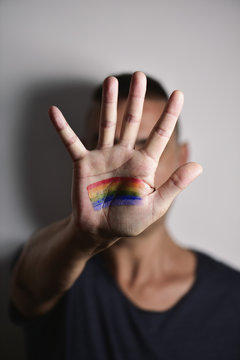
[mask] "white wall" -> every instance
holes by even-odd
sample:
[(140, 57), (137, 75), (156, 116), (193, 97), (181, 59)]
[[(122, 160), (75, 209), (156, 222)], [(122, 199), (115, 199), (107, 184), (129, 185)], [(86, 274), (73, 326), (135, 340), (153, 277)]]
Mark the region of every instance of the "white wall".
[[(240, 269), (239, 212), (240, 190), (239, 142), (240, 126), (239, 112), (240, 50), (240, 1), (224, 0), (124, 1), (75, 1), (43, 0), (5, 1), (0, 2), (1, 40), (1, 136), (0, 147), (1, 169), (1, 203), (0, 249), (4, 292), (7, 287), (7, 263), (17, 245), (28, 238), (31, 233), (39, 227), (69, 214), (70, 204), (71, 162), (48, 119), (47, 108), (54, 103), (61, 108), (76, 131), (81, 134), (82, 124), (92, 85), (102, 80), (106, 76), (116, 72), (141, 70), (160, 79), (170, 92), (174, 89), (181, 89), (185, 95), (185, 105), (182, 114), (182, 140), (189, 140), (191, 147), (191, 159), (202, 164), (204, 172), (179, 198), (172, 209), (169, 221), (175, 239), (181, 244), (201, 249)], [(23, 352), (21, 334), (7, 323), (6, 340), (2, 349), (14, 358), (14, 351), (10, 344), (14, 337), (19, 354)], [(6, 322), (6, 300), (3, 295), (1, 311)]]

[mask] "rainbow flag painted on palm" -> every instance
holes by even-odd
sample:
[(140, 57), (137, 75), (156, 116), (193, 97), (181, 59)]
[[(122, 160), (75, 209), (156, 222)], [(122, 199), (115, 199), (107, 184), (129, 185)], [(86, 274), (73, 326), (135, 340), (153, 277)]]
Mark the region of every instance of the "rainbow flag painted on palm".
[(94, 210), (99, 210), (106, 207), (110, 206), (119, 206), (123, 205), (127, 206), (132, 205), (137, 205), (141, 203), (142, 199), (141, 194), (143, 192), (145, 185), (144, 181), (139, 179), (128, 177), (114, 177), (105, 179), (89, 185), (87, 186), (88, 194)]

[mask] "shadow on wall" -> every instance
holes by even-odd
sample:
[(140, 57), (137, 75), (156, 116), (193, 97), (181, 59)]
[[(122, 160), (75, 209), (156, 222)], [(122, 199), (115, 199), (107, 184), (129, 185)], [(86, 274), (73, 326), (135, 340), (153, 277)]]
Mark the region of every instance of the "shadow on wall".
[[(60, 139), (48, 116), (48, 108), (53, 104), (60, 108), (70, 125), (81, 139), (87, 125), (86, 118), (91, 99), (92, 90), (96, 84), (83, 80), (79, 80), (75, 83), (58, 82), (54, 83), (43, 83), (29, 87), (23, 95), (24, 101), (20, 118), (17, 119), (15, 128), (17, 140), (15, 148), (20, 150), (16, 155), (18, 190), (22, 198), (22, 205), (35, 229), (39, 228), (69, 215), (71, 211), (71, 191), (72, 161), (66, 149)], [(0, 330), (5, 338), (1, 337), (0, 354), (0, 359), (25, 359), (23, 337), (22, 330), (13, 325), (8, 319), (7, 310), (9, 288), (10, 264), (15, 253), (20, 243), (19, 238), (17, 243), (7, 241), (8, 254), (0, 258), (0, 266), (1, 273)]]
[(21, 123), (21, 133), (19, 137), (20, 141), (18, 148), (22, 149), (18, 167), (19, 178), (21, 182), (20, 186), (23, 199), (29, 218), (39, 227), (58, 220), (69, 215), (71, 211), (71, 193), (72, 161), (66, 149), (60, 139), (48, 116), (48, 108), (52, 105), (58, 106), (73, 129), (82, 141), (87, 122), (86, 118), (92, 92), (95, 85), (84, 80), (80, 80), (75, 84), (60, 83), (54, 84), (45, 84), (28, 90), (29, 97), (27, 100)]
[(8, 314), (9, 285), (10, 281), (10, 264), (11, 264), (14, 252), (19, 249), (19, 242), (18, 244), (12, 241), (8, 241), (8, 252), (4, 251), (2, 244), (0, 250), (0, 294), (1, 292), (0, 301), (0, 359), (14, 360), (16, 359), (21, 360), (26, 359), (25, 354), (25, 350), (23, 333), (21, 329), (9, 321)]

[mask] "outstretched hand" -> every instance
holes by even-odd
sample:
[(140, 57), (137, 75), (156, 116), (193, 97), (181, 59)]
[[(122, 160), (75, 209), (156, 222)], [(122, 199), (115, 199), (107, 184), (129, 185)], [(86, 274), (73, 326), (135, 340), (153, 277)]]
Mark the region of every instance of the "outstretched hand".
[(125, 237), (138, 235), (154, 222), (163, 216), (176, 196), (184, 189), (201, 173), (202, 169), (198, 163), (187, 163), (178, 168), (162, 186), (155, 188), (154, 179), (159, 160), (170, 138), (183, 105), (183, 92), (176, 90), (172, 93), (159, 119), (153, 128), (146, 142), (141, 148), (135, 149), (135, 144), (142, 115), (146, 86), (146, 76), (141, 72), (135, 72), (132, 77), (125, 113), (123, 119), (120, 137), (118, 142), (114, 144), (115, 133), (117, 118), (118, 80), (113, 77), (106, 78), (103, 84), (101, 111), (99, 126), (99, 135), (97, 147), (91, 151), (87, 150), (67, 122), (58, 108), (53, 105), (49, 110), (50, 117), (61, 138), (70, 154), (73, 162), (72, 203), (73, 210), (72, 215), (74, 223), (79, 228), (95, 237), (106, 241), (106, 247), (121, 237)]

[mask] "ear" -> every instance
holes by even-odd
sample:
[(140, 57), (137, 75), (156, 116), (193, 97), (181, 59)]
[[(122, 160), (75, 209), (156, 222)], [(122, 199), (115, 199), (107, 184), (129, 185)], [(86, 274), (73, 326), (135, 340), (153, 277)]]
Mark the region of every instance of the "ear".
[(182, 143), (181, 142), (178, 146), (178, 166), (180, 166), (184, 164), (189, 161), (189, 144), (186, 142)]

